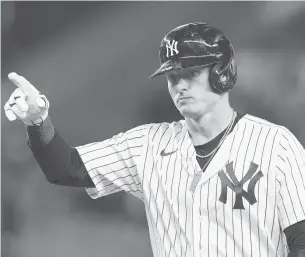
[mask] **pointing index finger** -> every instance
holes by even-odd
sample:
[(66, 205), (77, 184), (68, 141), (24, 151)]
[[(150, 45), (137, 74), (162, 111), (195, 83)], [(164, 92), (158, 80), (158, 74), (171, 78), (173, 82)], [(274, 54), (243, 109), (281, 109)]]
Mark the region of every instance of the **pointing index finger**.
[(19, 88), (25, 93), (32, 95), (38, 95), (39, 93), (39, 91), (27, 80), (23, 77), (18, 75), (17, 73), (13, 72), (8, 74), (8, 78)]

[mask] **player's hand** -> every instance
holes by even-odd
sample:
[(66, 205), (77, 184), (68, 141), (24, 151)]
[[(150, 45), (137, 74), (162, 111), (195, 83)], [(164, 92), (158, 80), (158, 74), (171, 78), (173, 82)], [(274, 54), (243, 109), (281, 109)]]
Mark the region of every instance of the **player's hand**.
[(48, 117), (49, 102), (46, 97), (39, 92), (32, 84), (23, 77), (13, 72), (13, 73), (8, 74), (8, 78), (18, 87), (11, 95), (9, 99), (4, 106), (5, 113), (8, 119), (11, 121), (18, 119), (22, 120), (26, 125), (35, 125), (39, 124)]

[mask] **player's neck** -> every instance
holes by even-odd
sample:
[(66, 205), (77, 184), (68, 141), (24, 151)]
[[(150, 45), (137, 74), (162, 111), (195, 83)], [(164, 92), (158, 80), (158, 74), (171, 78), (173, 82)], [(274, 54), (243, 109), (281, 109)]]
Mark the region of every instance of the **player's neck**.
[(186, 118), (186, 123), (194, 145), (200, 145), (204, 144), (208, 142), (214, 138), (224, 130), (229, 125), (232, 120), (234, 110), (230, 107), (229, 103), (227, 104), (221, 104), (215, 107), (212, 111), (207, 113), (203, 115), (199, 118), (195, 120), (194, 119)]

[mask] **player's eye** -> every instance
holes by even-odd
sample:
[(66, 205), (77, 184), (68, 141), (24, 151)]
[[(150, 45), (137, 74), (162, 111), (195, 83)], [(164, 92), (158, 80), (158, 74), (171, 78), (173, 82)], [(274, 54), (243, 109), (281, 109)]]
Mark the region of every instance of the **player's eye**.
[(192, 70), (191, 72), (191, 76), (194, 77), (199, 75), (200, 73), (200, 71), (196, 70)]
[(169, 73), (170, 74), (166, 74), (166, 77), (168, 81), (172, 84), (176, 84), (178, 80), (179, 80), (177, 75)]
[(192, 69), (188, 70), (185, 72), (183, 77), (186, 79), (192, 79), (199, 75), (201, 73), (197, 70), (195, 69)]
[(180, 79), (190, 80), (193, 79), (200, 74), (200, 71), (196, 69), (183, 69), (176, 72), (170, 72), (166, 73), (166, 77), (168, 81), (169, 82), (173, 85), (177, 84), (178, 83)]

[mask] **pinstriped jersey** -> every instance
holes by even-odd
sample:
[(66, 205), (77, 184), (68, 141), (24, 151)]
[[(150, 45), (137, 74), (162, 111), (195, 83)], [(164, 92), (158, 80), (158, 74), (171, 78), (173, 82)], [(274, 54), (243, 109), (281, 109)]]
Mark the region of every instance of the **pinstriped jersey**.
[[(96, 187), (85, 189), (93, 199), (123, 190), (139, 198), (144, 202), (153, 252), (155, 257), (226, 257), (286, 257), (288, 252), (287, 242), (283, 230), (294, 223), (305, 220), (305, 152), (301, 144), (288, 129), (248, 114), (241, 118), (222, 144), (204, 172), (201, 172), (196, 157), (196, 153), (184, 119), (178, 122), (142, 125), (103, 141), (76, 147)], [(200, 178), (193, 192), (189, 189), (196, 176)]]

